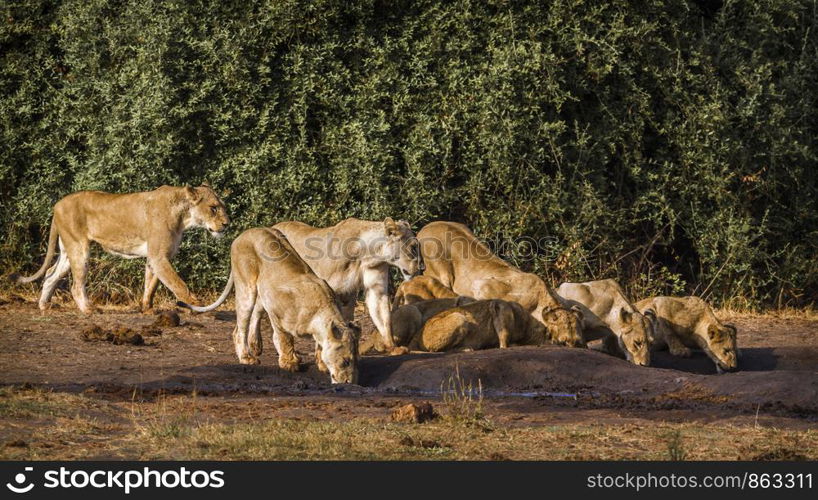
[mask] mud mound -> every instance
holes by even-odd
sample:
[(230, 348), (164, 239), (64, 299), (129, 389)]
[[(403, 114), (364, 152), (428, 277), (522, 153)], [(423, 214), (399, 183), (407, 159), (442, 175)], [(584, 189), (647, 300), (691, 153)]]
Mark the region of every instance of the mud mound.
[(411, 354), (406, 356), (370, 357), (361, 359), (361, 385), (399, 390), (439, 391), (441, 381), (449, 377), (457, 366), (462, 378), (467, 381), (481, 382), (484, 390), (501, 392), (534, 390), (541, 389), (551, 391), (572, 392), (596, 389), (602, 386), (612, 391), (654, 391), (679, 388), (680, 384), (672, 382), (675, 376), (645, 377), (654, 370), (637, 367), (623, 360), (587, 349), (574, 349), (546, 346), (542, 347), (519, 347), (507, 349), (495, 349), (465, 353)]
[(129, 328), (122, 326), (117, 327), (113, 330), (105, 330), (97, 325), (93, 325), (80, 332), (80, 338), (85, 341), (90, 342), (109, 342), (115, 345), (144, 345), (144, 338), (138, 333)]
[(591, 350), (554, 347), (518, 347), (507, 349), (495, 349), (468, 353), (416, 354), (401, 356), (366, 357), (361, 360), (360, 379), (362, 385), (395, 392), (438, 393), (441, 382), (458, 370), (462, 379), (476, 385), (478, 380), (487, 396), (552, 394), (573, 395), (601, 406), (640, 407), (663, 409), (721, 407), (730, 407), (746, 411), (777, 411), (818, 418), (818, 376), (817, 372), (797, 371), (755, 372), (743, 371), (721, 375), (699, 375), (668, 369), (639, 367), (620, 359)]
[(110, 331), (106, 331), (97, 325), (94, 325), (85, 329), (80, 332), (80, 338), (85, 341), (89, 342), (96, 341), (110, 341), (113, 339), (113, 335)]
[[(153, 326), (156, 317), (111, 310), (87, 318), (72, 311), (50, 311), (48, 321), (42, 321), (42, 313), (32, 304), (0, 306), (0, 378), (3, 384), (29, 384), (74, 392), (95, 391), (107, 398), (131, 400), (135, 391), (142, 397), (169, 392), (223, 397), (237, 394), (304, 397), (306, 402), (313, 397), (388, 401), (390, 409), (396, 397), (415, 402), (439, 398), (441, 385), (458, 370), (465, 383), (481, 381), (484, 396), (525, 415), (548, 412), (567, 420), (575, 412), (595, 415), (597, 411), (679, 421), (745, 418), (750, 420), (780, 418), (805, 426), (818, 422), (818, 321), (753, 318), (739, 321), (743, 354), (738, 372), (716, 376), (713, 364), (701, 351), (690, 358), (674, 357), (665, 352), (652, 356), (653, 367), (640, 367), (592, 350), (551, 347), (520, 347), (463, 353), (387, 355), (363, 356), (359, 362), (360, 386), (330, 385), (329, 375), (319, 372), (314, 363), (314, 341), (308, 338), (296, 338), (296, 350), (304, 362), (304, 370), (294, 374), (278, 368), (268, 322), (261, 323), (266, 347), (259, 366), (238, 365), (231, 337), (236, 315), (229, 311), (197, 316), (198, 322), (183, 321), (178, 327)], [(117, 329), (117, 342), (155, 344), (161, 341), (163, 349), (114, 347), (114, 325), (127, 325)], [(369, 319), (358, 310), (359, 320), (366, 329)], [(65, 332), (81, 332), (87, 343)], [(752, 449), (745, 454), (750, 458), (765, 450)]]

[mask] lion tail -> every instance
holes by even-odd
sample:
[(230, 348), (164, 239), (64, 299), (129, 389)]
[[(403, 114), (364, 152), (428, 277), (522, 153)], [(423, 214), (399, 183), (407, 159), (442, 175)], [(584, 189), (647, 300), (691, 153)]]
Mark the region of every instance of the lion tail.
[(55, 220), (52, 218), (49, 236), (47, 251), (45, 259), (40, 269), (33, 275), (25, 277), (15, 273), (9, 275), (9, 279), (21, 284), (30, 283), (39, 279), (45, 274), (51, 263), (54, 257), (59, 236)]
[(197, 306), (188, 304), (182, 301), (177, 301), (176, 305), (180, 307), (186, 308), (198, 313), (209, 312), (214, 310), (224, 302), (228, 296), (233, 286), (234, 280), (232, 270), (231, 272), (226, 285), (220, 297), (213, 303), (207, 306)]

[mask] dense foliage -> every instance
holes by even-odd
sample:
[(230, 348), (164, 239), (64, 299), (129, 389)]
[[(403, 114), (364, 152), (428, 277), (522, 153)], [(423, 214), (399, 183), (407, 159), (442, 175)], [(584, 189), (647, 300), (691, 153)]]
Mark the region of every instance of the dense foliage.
[[(501, 247), (504, 257), (557, 281), (617, 277), (636, 295), (685, 292), (746, 305), (805, 305), (818, 296), (818, 220), (816, 166), (818, 155), (818, 8), (813, 0), (691, 1), (677, 0), (619, 1), (317, 1), (11, 0), (0, 5), (0, 226), (0, 266), (34, 270), (42, 260), (51, 207), (62, 195), (78, 190), (138, 191), (168, 184), (209, 182), (223, 194), (237, 229), (291, 219), (326, 225), (350, 216), (379, 219), (388, 215), (408, 219), (416, 228), (433, 219), (465, 221), (483, 238), (514, 243)], [(229, 238), (218, 241), (197, 230), (186, 237), (176, 268), (195, 288), (221, 288), (226, 274)], [(91, 279), (99, 282), (100, 268), (121, 283), (137, 284), (143, 263), (99, 256)]]

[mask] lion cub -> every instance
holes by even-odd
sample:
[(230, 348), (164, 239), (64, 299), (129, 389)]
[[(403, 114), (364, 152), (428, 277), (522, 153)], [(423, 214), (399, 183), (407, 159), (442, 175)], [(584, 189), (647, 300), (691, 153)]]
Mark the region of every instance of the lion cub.
[(549, 343), (544, 326), (534, 318), (517, 303), (496, 299), (477, 301), (446, 310), (428, 319), (420, 332), (414, 336), (409, 345), (410, 349), (437, 352), (455, 350), (476, 350), (496, 347), (505, 348), (514, 345), (541, 345)]
[[(421, 330), (428, 319), (443, 311), (456, 307), (474, 302), (471, 297), (454, 297), (425, 300), (402, 306), (393, 311), (391, 317), (391, 327), (395, 345), (404, 350)], [(390, 352), (384, 345), (379, 336), (375, 335), (360, 345), (359, 353), (363, 354), (370, 351), (381, 352)]]
[(563, 282), (555, 291), (569, 303), (581, 307), (583, 312), (583, 334), (586, 341), (602, 339), (602, 350), (610, 354), (622, 357), (639, 366), (650, 366), (650, 345), (652, 341), (653, 324), (655, 316), (651, 308), (646, 308), (643, 313), (636, 309), (617, 282), (609, 279), (579, 283)]
[(639, 301), (635, 305), (641, 312), (652, 308), (656, 314), (654, 350), (667, 348), (672, 355), (686, 357), (691, 355), (691, 348), (701, 348), (715, 364), (718, 372), (736, 370), (739, 353), (737, 346), (737, 330), (734, 325), (721, 323), (716, 317), (709, 305), (701, 299), (693, 296), (681, 297), (660, 296)]
[(398, 307), (422, 301), (426, 301), (435, 299), (454, 298), (459, 297), (456, 293), (444, 285), (438, 280), (429, 276), (417, 276), (400, 284), (393, 300), (393, 310), (398, 308)]

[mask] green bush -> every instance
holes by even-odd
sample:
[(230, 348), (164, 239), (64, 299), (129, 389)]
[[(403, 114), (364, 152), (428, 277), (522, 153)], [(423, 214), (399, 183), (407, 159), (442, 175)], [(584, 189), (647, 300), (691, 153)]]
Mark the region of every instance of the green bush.
[[(416, 228), (436, 218), (463, 221), (488, 240), (538, 240), (533, 256), (527, 243), (504, 246), (504, 257), (557, 281), (615, 277), (635, 295), (696, 292), (718, 303), (737, 300), (743, 305), (806, 305), (818, 296), (818, 224), (816, 167), (818, 151), (818, 21), (813, 2), (805, 0), (592, 2), (586, 1), (281, 1), (254, 2), (127, 0), (13, 0), (0, 6), (0, 134), (0, 225), (0, 266), (32, 270), (41, 263), (51, 207), (60, 197), (77, 190), (139, 191), (167, 184), (209, 182), (223, 193), (236, 229), (293, 219), (328, 225), (349, 216), (408, 218)], [(186, 236), (176, 267), (195, 289), (223, 286), (229, 244), (197, 231)], [(140, 263), (99, 256), (97, 262), (111, 278), (133, 286), (141, 279)]]

